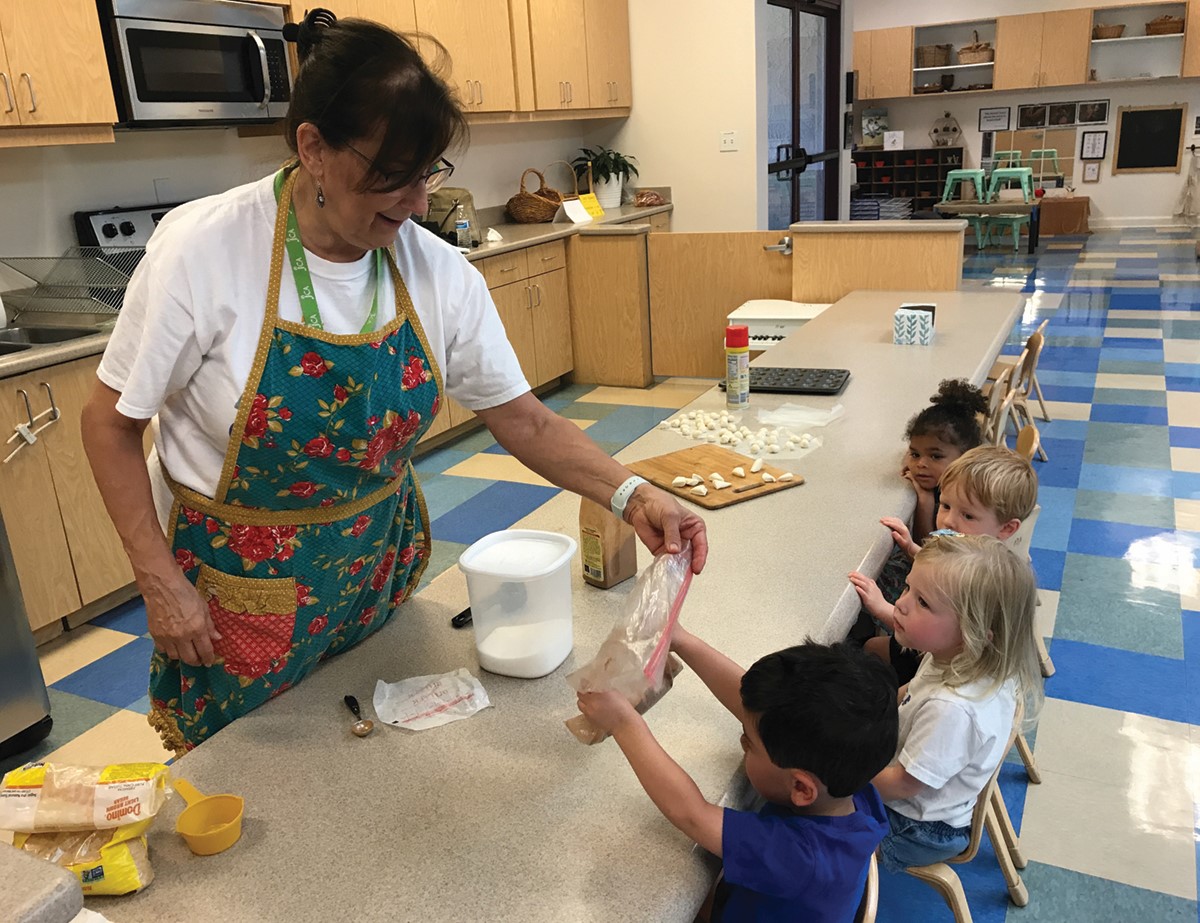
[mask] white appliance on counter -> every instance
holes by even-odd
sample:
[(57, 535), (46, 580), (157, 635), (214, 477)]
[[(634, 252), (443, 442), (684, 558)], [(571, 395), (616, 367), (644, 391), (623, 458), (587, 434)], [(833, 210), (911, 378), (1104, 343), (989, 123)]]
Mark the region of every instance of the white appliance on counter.
[(728, 315), (728, 323), (746, 325), (749, 329), (749, 343), (751, 350), (762, 351), (771, 348), (830, 306), (829, 304), (806, 303), (773, 299), (757, 299), (746, 302)]

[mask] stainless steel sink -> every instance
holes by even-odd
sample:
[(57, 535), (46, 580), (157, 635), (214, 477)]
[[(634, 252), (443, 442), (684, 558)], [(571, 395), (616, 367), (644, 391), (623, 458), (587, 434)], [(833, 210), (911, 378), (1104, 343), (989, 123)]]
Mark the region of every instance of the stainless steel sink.
[(30, 348), (30, 344), (24, 343), (17, 343), (0, 341), (0, 356), (20, 352)]
[(15, 349), (2, 349), (6, 346), (22, 348), (27, 348), (31, 346), (53, 344), (93, 335), (102, 331), (92, 327), (83, 327), (18, 325), (0, 330), (0, 352), (13, 352)]

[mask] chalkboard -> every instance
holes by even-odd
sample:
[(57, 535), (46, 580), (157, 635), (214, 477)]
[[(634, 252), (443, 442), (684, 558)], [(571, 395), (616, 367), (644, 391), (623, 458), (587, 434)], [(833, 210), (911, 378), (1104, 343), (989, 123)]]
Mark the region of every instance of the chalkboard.
[(1182, 158), (1183, 130), (1186, 123), (1186, 104), (1174, 104), (1169, 106), (1139, 107), (1123, 107), (1118, 110), (1117, 140), (1112, 173), (1133, 172), (1179, 172)]

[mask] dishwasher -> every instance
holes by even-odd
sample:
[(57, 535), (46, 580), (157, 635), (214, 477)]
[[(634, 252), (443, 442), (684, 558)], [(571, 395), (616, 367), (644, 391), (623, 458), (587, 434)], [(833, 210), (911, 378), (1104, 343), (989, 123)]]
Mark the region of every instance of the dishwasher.
[(46, 737), (51, 729), (50, 703), (32, 633), (25, 611), (7, 534), (0, 519), (0, 759), (4, 759), (29, 749)]

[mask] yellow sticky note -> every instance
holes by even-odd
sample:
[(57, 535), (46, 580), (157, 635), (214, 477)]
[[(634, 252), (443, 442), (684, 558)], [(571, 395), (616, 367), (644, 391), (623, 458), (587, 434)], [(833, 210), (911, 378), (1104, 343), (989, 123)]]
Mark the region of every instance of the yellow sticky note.
[(580, 195), (579, 200), (583, 205), (588, 214), (595, 218), (603, 217), (605, 213), (594, 193), (587, 193)]

